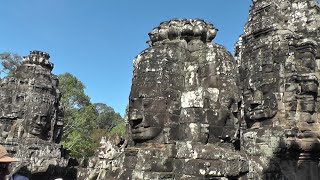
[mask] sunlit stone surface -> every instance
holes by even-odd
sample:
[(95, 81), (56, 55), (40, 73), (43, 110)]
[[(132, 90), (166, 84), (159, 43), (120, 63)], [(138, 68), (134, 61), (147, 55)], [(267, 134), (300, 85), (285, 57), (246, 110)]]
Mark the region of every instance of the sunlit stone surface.
[(216, 35), (217, 29), (210, 24), (198, 19), (174, 19), (163, 22), (149, 33), (150, 38), (149, 47), (134, 59), (134, 69), (129, 106), (127, 133), (128, 147), (119, 150), (119, 159), (107, 160), (111, 165), (107, 170), (106, 176), (122, 179), (263, 179), (271, 180), (276, 179), (296, 180), (301, 179), (320, 179), (319, 168), (319, 108), (320, 28), (320, 9), (315, 0), (254, 0), (244, 33), (236, 44), (234, 58), (221, 46), (211, 42)]

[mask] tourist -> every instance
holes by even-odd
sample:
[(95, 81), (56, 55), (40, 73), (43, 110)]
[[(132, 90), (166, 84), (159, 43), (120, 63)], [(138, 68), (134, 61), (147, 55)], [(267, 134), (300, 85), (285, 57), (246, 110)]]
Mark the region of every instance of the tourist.
[(16, 159), (18, 158), (10, 157), (7, 151), (4, 146), (0, 145), (0, 180), (4, 180), (6, 179), (6, 175), (10, 174), (9, 173), (9, 166), (12, 162), (16, 162), (20, 160)]

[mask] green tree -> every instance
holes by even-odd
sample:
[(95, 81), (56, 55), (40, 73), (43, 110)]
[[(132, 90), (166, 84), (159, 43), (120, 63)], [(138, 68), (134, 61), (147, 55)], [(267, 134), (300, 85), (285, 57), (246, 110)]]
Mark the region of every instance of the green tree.
[(96, 110), (98, 114), (97, 121), (97, 127), (100, 129), (105, 129), (109, 132), (113, 128), (123, 121), (123, 120), (120, 114), (115, 112), (113, 108), (103, 103), (95, 103), (94, 105)]
[(22, 57), (16, 53), (4, 52), (0, 54), (0, 57), (2, 68), (0, 71), (0, 75), (5, 74), (5, 75), (9, 75), (13, 73), (17, 68), (18, 66), (22, 64)]
[(89, 96), (86, 95), (84, 91), (86, 87), (83, 83), (70, 73), (66, 73), (58, 75), (59, 83), (59, 88), (62, 94), (61, 101), (66, 109), (66, 110), (73, 109), (77, 109), (90, 105), (90, 100)]
[(125, 131), (126, 129), (125, 122), (123, 121), (119, 123), (113, 128), (112, 128), (108, 135), (110, 136), (117, 135), (124, 136)]
[(91, 135), (92, 131), (96, 126), (96, 120), (97, 114), (95, 109), (93, 105), (88, 105), (72, 112), (70, 117), (65, 117), (72, 121), (73, 122), (69, 122), (69, 127), (68, 131), (64, 131), (65, 133), (63, 137), (63, 145), (70, 150), (71, 150), (71, 154), (76, 157), (88, 157), (93, 155), (95, 150), (93, 138), (92, 140)]
[(59, 88), (62, 94), (61, 98), (61, 102), (65, 110), (64, 119), (64, 131), (63, 135), (62, 140), (63, 145), (70, 150), (72, 155), (76, 157), (87, 157), (91, 155), (95, 150), (91, 149), (93, 141), (90, 136), (92, 129), (96, 127), (97, 111), (96, 113), (95, 107), (91, 104), (89, 96), (86, 95), (84, 91), (86, 86), (83, 83), (70, 73), (65, 73), (58, 75), (59, 83)]
[(59, 83), (59, 91), (60, 89), (62, 95), (60, 101), (64, 108), (64, 132), (62, 140), (67, 139), (68, 135), (72, 132), (72, 130), (76, 129), (78, 124), (77, 120), (79, 112), (80, 109), (90, 105), (90, 98), (86, 95), (84, 91), (85, 87), (83, 83), (70, 73), (66, 73), (58, 75)]
[[(99, 142), (103, 136), (109, 136), (116, 133), (122, 135), (125, 129), (118, 125), (125, 122), (124, 121), (118, 112), (117, 114), (113, 108), (103, 103), (98, 103), (92, 104), (89, 97), (84, 93), (85, 85), (73, 75), (69, 73), (58, 75), (59, 83), (59, 88), (62, 94), (61, 101), (62, 104), (65, 108), (65, 114), (64, 119), (65, 123), (64, 128), (64, 132), (62, 140), (65, 147), (71, 150), (71, 154), (76, 157), (88, 157), (92, 155), (99, 146)], [(113, 133), (113, 128), (116, 128)]]
[(116, 113), (113, 108), (103, 103), (95, 103), (94, 105), (98, 115), (97, 118), (97, 125), (95, 129), (93, 129), (91, 136), (94, 142), (94, 147), (97, 148), (101, 145), (99, 143), (102, 137), (106, 137), (109, 138), (116, 135), (121, 136), (123, 136), (125, 131), (124, 132), (125, 128), (121, 128), (122, 126), (121, 127), (122, 123), (124, 126), (124, 120), (119, 113)]

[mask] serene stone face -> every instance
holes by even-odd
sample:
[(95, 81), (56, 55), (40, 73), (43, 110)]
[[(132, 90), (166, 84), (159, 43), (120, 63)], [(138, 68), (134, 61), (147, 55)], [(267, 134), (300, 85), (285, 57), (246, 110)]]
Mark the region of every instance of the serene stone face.
[(259, 127), (261, 123), (267, 123), (271, 124), (272, 118), (277, 114), (278, 110), (278, 104), (276, 94), (280, 92), (281, 85), (279, 83), (280, 76), (278, 68), (281, 66), (276, 63), (272, 53), (269, 53), (270, 51), (269, 47), (272, 47), (272, 42), (269, 42), (265, 36), (260, 36), (261, 40), (252, 42), (246, 42), (242, 55), (240, 70), (241, 81), (244, 111), (244, 117), (247, 123), (248, 127)]
[[(239, 138), (239, 119), (240, 90), (238, 83), (237, 65), (232, 56), (223, 46), (211, 42), (218, 31), (210, 24), (200, 19), (174, 19), (163, 22), (149, 33), (150, 39), (149, 43), (150, 47), (145, 50), (134, 59), (134, 70), (129, 101), (128, 119), (130, 127), (127, 133), (129, 141), (133, 141), (124, 151), (120, 159), (124, 161), (120, 174), (116, 177), (120, 179), (182, 179), (187, 178), (192, 179), (238, 177), (249, 168), (244, 156), (236, 151)], [(119, 160), (114, 160), (111, 164), (117, 164)], [(225, 170), (232, 166), (232, 170)]]
[(276, 114), (278, 110), (277, 108), (277, 104), (275, 96), (269, 90), (271, 89), (272, 85), (265, 84), (263, 88), (259, 87), (245, 90), (243, 95), (244, 99), (245, 116), (247, 120), (257, 121), (262, 120), (270, 119)]
[(31, 111), (27, 111), (24, 118), (24, 126), (26, 131), (31, 134), (39, 137), (42, 139), (47, 139), (49, 138), (49, 134), (51, 127), (52, 119), (50, 111), (51, 108), (48, 106), (44, 104), (38, 103), (40, 104), (33, 104), (32, 110)]
[[(278, 179), (283, 176), (290, 179), (304, 179), (307, 175), (309, 179), (319, 179), (319, 170), (317, 164), (319, 144), (319, 107), (319, 81), (319, 60), (317, 65), (319, 46), (317, 34), (319, 34), (319, 17), (318, 4), (313, 0), (298, 0), (294, 1), (286, 0), (260, 0), (254, 1), (250, 11), (249, 20), (246, 25), (244, 34), (240, 38), (239, 45), (240, 53), (236, 52), (236, 58), (240, 63), (240, 68), (243, 103), (243, 113), (246, 124), (242, 136), (242, 148), (245, 152), (263, 161), (257, 162), (254, 158), (249, 161), (255, 165), (248, 175), (253, 179), (263, 179), (268, 173), (268, 177)], [(298, 170), (291, 162), (299, 162)], [(280, 165), (280, 169), (273, 168), (274, 164)]]
[(50, 72), (54, 65), (48, 60), (50, 56), (46, 53), (38, 51), (31, 51), (29, 56), (24, 57), (22, 63), (13, 74), (6, 77), (0, 80), (0, 144), (5, 146), (13, 156), (18, 158), (23, 162), (28, 162), (28, 164), (13, 164), (13, 168), (19, 168), (18, 174), (24, 175), (25, 172), (32, 179), (42, 179), (58, 177), (64, 178), (64, 176), (72, 177), (76, 176), (76, 171), (68, 169), (68, 153), (59, 143), (61, 139), (63, 126), (63, 108), (59, 103), (61, 95), (58, 89), (58, 78)]
[[(162, 130), (166, 119), (166, 91), (164, 88), (167, 81), (166, 76), (162, 72), (160, 64), (162, 60), (156, 61), (147, 53), (138, 57), (135, 61), (137, 65), (135, 69), (133, 80), (133, 85), (131, 89), (129, 107), (129, 121), (131, 128), (132, 138), (136, 143), (140, 143), (148, 141), (156, 141)], [(139, 66), (139, 69), (136, 68)]]
[(157, 137), (160, 133), (162, 131), (163, 125), (163, 119), (161, 119), (161, 112), (158, 113), (154, 112), (148, 112), (148, 110), (143, 108), (143, 106), (152, 106), (152, 103), (157, 103), (157, 101), (153, 102), (151, 102), (146, 99), (138, 98), (133, 98), (135, 99), (131, 99), (131, 101), (130, 105), (132, 108), (132, 112), (130, 112), (130, 122), (132, 130), (132, 137), (134, 141), (143, 141), (153, 139)]
[(61, 106), (59, 105), (60, 93), (57, 88), (58, 82), (58, 78), (50, 73), (54, 65), (48, 61), (49, 54), (38, 51), (31, 51), (31, 54), (23, 59), (23, 64), (19, 66), (14, 74), (1, 80), (1, 91), (0, 89), (1, 98), (0, 98), (2, 105), (0, 105), (1, 119), (6, 119), (6, 123), (5, 123), (7, 135), (3, 136), (3, 138), (18, 139), (24, 137), (29, 137), (31, 138), (36, 137), (44, 140), (58, 142), (60, 139), (62, 131), (57, 129), (62, 127), (63, 123), (62, 119), (63, 113)]

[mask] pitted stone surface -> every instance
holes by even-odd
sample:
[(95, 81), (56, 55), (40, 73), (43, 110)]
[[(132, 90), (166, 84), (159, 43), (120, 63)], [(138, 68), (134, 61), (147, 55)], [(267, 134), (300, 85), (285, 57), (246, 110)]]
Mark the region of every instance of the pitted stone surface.
[(49, 54), (39, 51), (31, 51), (29, 56), (24, 57), (22, 63), (12, 75), (11, 75), (0, 80), (0, 127), (1, 133), (0, 138), (1, 144), (7, 147), (8, 151), (22, 160), (17, 165), (21, 167), (20, 173), (25, 174), (34, 178), (54, 177), (54, 174), (61, 177), (67, 173), (67, 169), (68, 159), (65, 159), (66, 151), (62, 149), (59, 143), (61, 138), (63, 125), (63, 109), (59, 102), (61, 94), (58, 88), (58, 81), (57, 77), (51, 73), (53, 65), (49, 60)]
[[(175, 19), (162, 23), (150, 33), (150, 47), (137, 56), (134, 62), (134, 73), (130, 97), (128, 120), (128, 133), (129, 147), (125, 148), (120, 161), (114, 161), (117, 172), (111, 170), (109, 173), (125, 179), (144, 179), (148, 178), (159, 179), (270, 179), (319, 179), (318, 161), (319, 157), (319, 65), (319, 7), (315, 0), (255, 0), (251, 8), (249, 19), (244, 32), (235, 48), (235, 59), (221, 46), (211, 42), (217, 31), (212, 25), (197, 19)], [(159, 153), (164, 157), (165, 161), (156, 158)], [(203, 27), (209, 27), (209, 36), (204, 35), (207, 29)]]
[(242, 147), (250, 157), (251, 169), (248, 174), (249, 179), (319, 179), (319, 169), (317, 165), (319, 154), (319, 96), (319, 69), (317, 65), (319, 58), (320, 10), (316, 0), (255, 0), (250, 11), (249, 20), (235, 50), (236, 58), (240, 65), (240, 79), (242, 87), (243, 105), (243, 130), (241, 135)]
[(184, 40), (188, 42), (192, 40), (197, 40), (192, 43), (189, 47), (191, 49), (196, 49), (200, 48), (198, 43), (200, 42), (206, 43), (212, 41), (215, 37), (218, 30), (213, 25), (206, 22), (200, 19), (173, 19), (171, 20), (162, 22), (159, 26), (153, 29), (149, 34), (150, 39), (149, 44), (151, 46), (155, 46), (160, 43), (166, 43), (170, 41), (180, 40)]
[[(161, 24), (149, 33), (150, 39), (150, 47), (138, 55), (134, 60), (134, 69), (131, 90), (129, 100), (128, 124), (127, 128), (128, 147), (120, 154), (119, 158), (107, 161), (112, 165), (106, 169), (108, 178), (123, 179), (197, 179), (213, 178), (220, 179), (241, 177), (249, 169), (246, 156), (238, 151), (240, 125), (239, 120), (240, 89), (238, 83), (237, 65), (231, 54), (221, 45), (211, 42), (217, 31), (213, 25), (198, 19), (172, 19)], [(216, 156), (211, 156), (213, 152)]]

